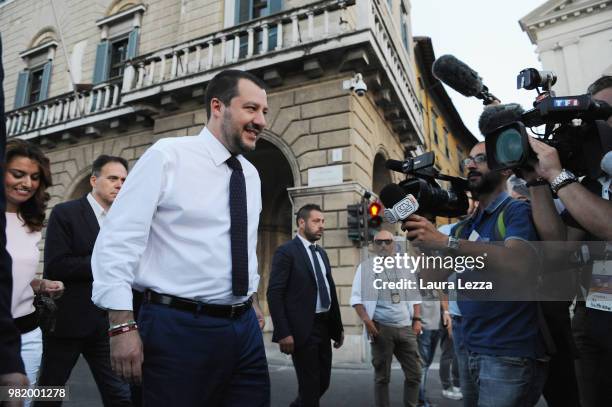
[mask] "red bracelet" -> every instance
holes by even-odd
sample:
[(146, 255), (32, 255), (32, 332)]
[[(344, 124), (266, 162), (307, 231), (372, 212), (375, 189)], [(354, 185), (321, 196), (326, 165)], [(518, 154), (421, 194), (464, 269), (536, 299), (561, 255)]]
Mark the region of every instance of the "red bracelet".
[(112, 330), (111, 329), (108, 333), (109, 337), (111, 337), (125, 333), (130, 331), (137, 330), (138, 328), (137, 324), (130, 324), (132, 325), (125, 326)]

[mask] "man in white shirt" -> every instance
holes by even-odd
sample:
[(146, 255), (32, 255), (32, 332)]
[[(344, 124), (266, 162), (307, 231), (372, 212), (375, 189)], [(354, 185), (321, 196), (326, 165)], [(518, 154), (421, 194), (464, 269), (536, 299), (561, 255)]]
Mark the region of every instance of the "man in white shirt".
[[(375, 407), (390, 407), (389, 390), (392, 359), (394, 355), (400, 363), (405, 377), (403, 399), (405, 407), (417, 405), (421, 375), (421, 366), (417, 344), (417, 336), (421, 331), (421, 322), (420, 313), (421, 301), (417, 289), (410, 290), (411, 294), (407, 290), (385, 289), (376, 289), (383, 282), (401, 282), (402, 277), (410, 275), (411, 270), (404, 270), (398, 273), (397, 267), (385, 268), (381, 273), (375, 273), (372, 262), (364, 262), (357, 267), (353, 283), (350, 303), (364, 324), (364, 330), (371, 344), (372, 362), (375, 372)], [(377, 256), (386, 258), (395, 256), (395, 244), (393, 236), (389, 231), (382, 230), (374, 236), (374, 246)], [(380, 279), (381, 283), (375, 283), (375, 279)]]
[[(54, 331), (45, 332), (39, 386), (64, 386), (81, 353), (88, 362), (105, 406), (130, 406), (130, 388), (111, 370), (108, 331), (109, 326), (106, 312), (95, 306), (91, 299), (92, 283), (91, 254), (105, 215), (113, 203), (127, 176), (128, 164), (124, 158), (106, 155), (101, 155), (93, 161), (90, 182), (92, 191), (81, 198), (57, 204), (52, 210), (47, 227), (44, 256), (44, 278), (64, 281), (66, 288), (63, 296), (55, 300), (58, 307)], [(49, 405), (61, 406), (61, 400)]]
[[(240, 153), (254, 150), (257, 137), (266, 126), (267, 96), (263, 82), (247, 72), (226, 69), (208, 83), (205, 99), (209, 123), (198, 136), (160, 139), (137, 162), (107, 217), (96, 244), (92, 260), (94, 279), (92, 298), (97, 305), (109, 310), (111, 357), (112, 368), (128, 381), (143, 382), (143, 402), (149, 406), (185, 405), (266, 406), (270, 404), (270, 383), (262, 335), (258, 318), (262, 317), (255, 297), (259, 281), (256, 252), (258, 222), (261, 209), (261, 185), (257, 170)], [(145, 292), (137, 326), (132, 312), (132, 287)]]

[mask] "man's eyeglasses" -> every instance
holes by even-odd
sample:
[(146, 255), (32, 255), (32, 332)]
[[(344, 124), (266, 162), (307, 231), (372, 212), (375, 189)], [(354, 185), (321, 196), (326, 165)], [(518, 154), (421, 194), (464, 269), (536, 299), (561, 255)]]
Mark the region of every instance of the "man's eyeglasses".
[(462, 161), (464, 166), (466, 167), (470, 165), (473, 161), (476, 165), (477, 164), (483, 163), (487, 161), (487, 156), (484, 154), (477, 154), (476, 156), (472, 157), (470, 156), (466, 158)]
[(392, 244), (393, 242), (393, 240), (391, 239), (375, 239), (374, 242), (376, 245), (381, 246), (384, 244), (388, 246)]

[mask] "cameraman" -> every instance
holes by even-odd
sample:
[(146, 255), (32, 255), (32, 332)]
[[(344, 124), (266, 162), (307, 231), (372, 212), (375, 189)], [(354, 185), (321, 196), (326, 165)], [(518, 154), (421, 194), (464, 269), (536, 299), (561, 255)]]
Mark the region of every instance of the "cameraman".
[[(602, 165), (603, 174), (597, 181), (585, 177), (579, 184), (575, 177), (563, 170), (556, 149), (530, 137), (529, 143), (539, 159), (534, 168), (535, 173), (525, 174), (530, 184), (534, 222), (542, 240), (553, 241), (579, 241), (583, 240), (612, 241), (612, 204), (609, 193), (611, 177), (609, 165)], [(572, 326), (574, 337), (579, 353), (576, 368), (582, 407), (612, 405), (612, 377), (607, 371), (612, 364), (612, 312), (586, 307), (584, 299), (580, 297), (576, 304)], [(593, 98), (612, 104), (612, 76), (604, 76), (593, 83), (588, 90)], [(536, 175), (551, 184), (566, 209), (560, 216), (555, 208), (550, 188), (547, 183), (534, 182)], [(587, 281), (584, 291), (589, 289), (590, 276), (586, 275)], [(607, 122), (612, 126), (612, 116)]]
[[(509, 407), (535, 405), (540, 397), (546, 375), (545, 348), (539, 329), (537, 304), (533, 302), (487, 301), (465, 301), (460, 299), (458, 303), (462, 316), (464, 342), (469, 354), (470, 372), (478, 386), (477, 404), (481, 407)], [(473, 215), (453, 227), (449, 237), (438, 231), (432, 223), (420, 216), (412, 215), (402, 225), (410, 239), (426, 242), (438, 247), (447, 246), (458, 255), (477, 257), (487, 253), (486, 265), (488, 270), (495, 270), (500, 276), (509, 280), (533, 283), (522, 286), (535, 287), (534, 250), (529, 242), (537, 239), (528, 203), (511, 199), (505, 191), (509, 171), (490, 171), (487, 164), (484, 141), (472, 147), (470, 156), (465, 160), (470, 191), (479, 202), (479, 207)], [(503, 234), (497, 231), (501, 216), (504, 227)], [(475, 275), (476, 271), (465, 271), (464, 276)], [(494, 276), (486, 271), (479, 271), (490, 278)], [(503, 245), (494, 245), (494, 241), (503, 242)]]

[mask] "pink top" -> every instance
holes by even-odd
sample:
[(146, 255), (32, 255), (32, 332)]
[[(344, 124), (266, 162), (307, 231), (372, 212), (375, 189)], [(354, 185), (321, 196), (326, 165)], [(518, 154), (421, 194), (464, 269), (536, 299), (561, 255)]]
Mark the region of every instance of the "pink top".
[(13, 318), (15, 318), (27, 315), (35, 311), (33, 304), (34, 292), (29, 283), (36, 277), (40, 254), (37, 246), (41, 239), (41, 232), (31, 232), (16, 213), (5, 212), (7, 224), (6, 230), (7, 242), (7, 250), (12, 259), (12, 272), (13, 284), (11, 310)]

